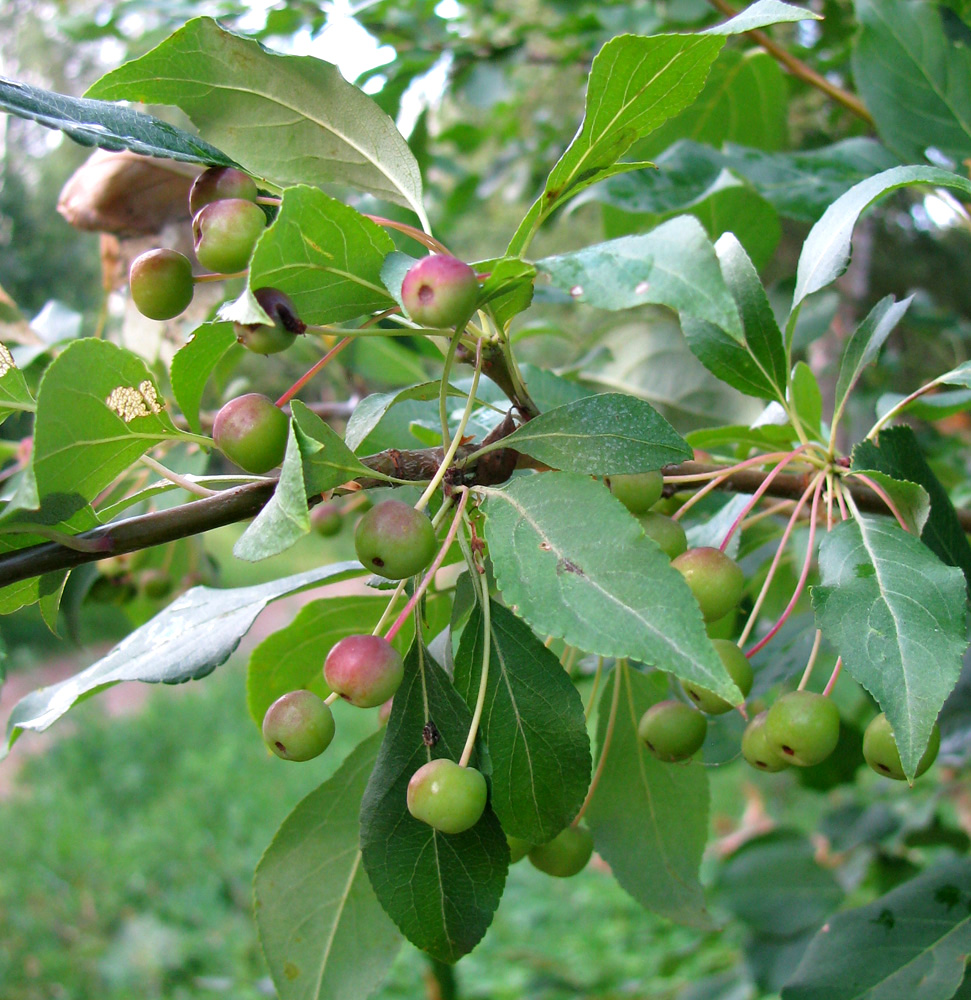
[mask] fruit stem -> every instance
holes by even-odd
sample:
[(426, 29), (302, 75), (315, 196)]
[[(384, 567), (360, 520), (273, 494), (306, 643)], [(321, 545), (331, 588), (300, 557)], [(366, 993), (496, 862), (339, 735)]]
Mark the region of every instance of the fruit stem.
[[(738, 645), (742, 647), (747, 640), (753, 628), (789, 539), (803, 507), (811, 495), (818, 490), (818, 484), (822, 481), (823, 475), (818, 473), (797, 502), (785, 528), (767, 574), (746, 624), (738, 641)], [(746, 656), (751, 656), (755, 649), (746, 652)], [(762, 648), (760, 643), (757, 648)]]
[[(688, 510), (698, 502), (706, 495), (714, 490), (736, 473), (752, 466), (785, 459), (791, 454), (783, 452), (777, 452), (757, 456), (732, 466), (710, 472), (700, 473), (694, 475), (674, 476), (664, 476), (664, 483), (679, 483), (698, 482), (706, 479), (710, 481), (691, 497), (672, 515), (672, 519), (677, 520)], [(803, 451), (807, 445), (800, 445), (798, 451)]]
[(305, 385), (341, 351), (351, 342), (352, 337), (345, 337), (332, 348), (301, 377), (276, 401), (275, 405), (281, 408)]
[(817, 628), (813, 645), (805, 669), (796, 690), (804, 690), (808, 684), (814, 667), (821, 644), (822, 636), (822, 631)]
[(207, 488), (192, 480), (169, 469), (146, 454), (140, 457), (141, 463), (148, 467), (168, 481), (192, 494), (202, 497), (208, 497), (216, 495), (216, 491)]
[(600, 780), (611, 744), (618, 711), (621, 679), (626, 681), (627, 659), (621, 659), (616, 661), (613, 679), (614, 685), (608, 717), (604, 735), (604, 740), (595, 771), (583, 802), (577, 814), (572, 821), (571, 826), (577, 826), (588, 808)]
[(392, 609), (407, 585), (409, 578), (406, 577), (398, 583), (381, 617), (372, 631), (372, 635), (379, 635), (385, 626), (392, 613)]
[(754, 507), (779, 473), (787, 466), (806, 448), (805, 443), (794, 450), (777, 464), (766, 477), (747, 503), (728, 530), (720, 546), (720, 551), (725, 552), (732, 536), (741, 523)]
[(911, 533), (910, 527), (908, 526), (900, 512), (887, 493), (871, 478), (861, 473), (851, 473), (851, 475), (857, 478), (866, 485), (881, 498), (904, 531)]
[[(491, 605), (488, 585), (484, 582), (474, 552), (468, 547), (464, 534), (460, 538), (460, 543), (469, 566), (470, 577), (478, 593), (482, 612), (483, 640), (483, 657), (479, 688), (467, 739), (458, 763), (463, 767), (467, 766), (472, 754), (486, 698), (491, 652)], [(471, 531), (467, 516), (463, 513), (463, 518)]]
[(338, 700), (340, 696), (338, 692), (332, 691), (324, 700), (325, 705), (329, 706)]
[(460, 490), (462, 495), (448, 532), (440, 549), (421, 582), (385, 636), (387, 641), (391, 642), (402, 626), (411, 612), (428, 588), (441, 565), (455, 537), (469, 497), (469, 490), (463, 486)]
[(588, 721), (593, 708), (601, 679), (603, 670), (604, 660), (604, 656), (598, 656), (598, 663), (587, 705), (584, 713), (585, 721)]
[(881, 429), (906, 408), (909, 404), (937, 387), (940, 383), (939, 379), (935, 379), (919, 388), (893, 406), (881, 417), (875, 422), (866, 436), (865, 440), (873, 441), (878, 437)]
[(451, 255), (447, 247), (434, 237), (408, 224), (378, 216), (365, 213), (365, 217), (376, 224), (385, 228), (392, 229), (409, 236), (434, 252), (447, 255)]
[(841, 656), (838, 657), (832, 673), (822, 693), (825, 696), (829, 696), (835, 686), (842, 669), (843, 662)]
[(233, 280), (233, 279), (245, 277), (247, 273), (246, 269), (232, 273), (207, 273), (193, 276), (192, 280), (196, 284)]
[[(465, 408), (454, 437), (449, 444), (438, 469), (414, 507), (421, 512), (428, 503), (441, 483), (461, 444), (464, 433), (474, 407), (481, 370), (481, 339), (477, 343), (475, 366), (471, 385)], [(446, 398), (447, 384), (447, 375), (443, 372), (441, 400)], [(443, 430), (447, 434), (447, 414), (443, 412)], [(452, 343), (457, 343), (458, 333)], [(454, 349), (451, 354), (454, 358)]]

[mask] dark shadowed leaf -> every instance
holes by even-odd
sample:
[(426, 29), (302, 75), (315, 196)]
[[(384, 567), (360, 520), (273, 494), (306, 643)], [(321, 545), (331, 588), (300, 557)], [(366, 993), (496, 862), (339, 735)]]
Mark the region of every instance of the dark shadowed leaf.
[[(441, 961), (454, 962), (473, 948), (485, 933), (501, 898), (510, 855), (498, 818), (489, 806), (474, 827), (460, 834), (443, 834), (411, 816), (406, 805), (407, 784), (417, 769), (435, 757), (459, 760), (471, 721), (470, 711), (442, 671), (418, 642), (405, 661), (405, 677), (395, 696), (385, 736), (364, 796), (361, 813), (361, 845), (365, 868), (382, 906), (410, 941)], [(423, 739), (424, 727), (432, 721), (440, 737), (430, 748)]]
[(971, 860), (956, 858), (941, 863), (866, 906), (834, 915), (816, 936), (792, 977), (782, 991), (782, 1000), (950, 1000), (964, 979), (967, 956), (971, 948)]
[(299, 803), (281, 826), (256, 868), (254, 885), (255, 911), (262, 946), (280, 1000), (358, 1000), (369, 995), (385, 976), (403, 940), (377, 900), (362, 866), (358, 840), (361, 799), (380, 745), (381, 733), (376, 733), (354, 749), (332, 777)]
[[(501, 605), (492, 604), (490, 626), (490, 658), (482, 731), (492, 765), (491, 804), (507, 833), (535, 844), (546, 843), (569, 823), (581, 805), (590, 777), (590, 752), (582, 702), (576, 688), (554, 654), (537, 639), (530, 629)], [(455, 661), (455, 686), (471, 709), (475, 704), (481, 681), (484, 636), (482, 611), (477, 606), (465, 627)]]
[(616, 719), (596, 790), (586, 814), (598, 850), (623, 888), (643, 906), (672, 920), (703, 928), (711, 925), (697, 873), (707, 836), (708, 784), (704, 768), (698, 761), (675, 764), (662, 763), (652, 756), (638, 737), (637, 728), (641, 716), (651, 705), (667, 696), (667, 683), (660, 674), (644, 675), (623, 664), (616, 668), (601, 697), (598, 713), (597, 741), (599, 754), (603, 755), (611, 704), (617, 696)]

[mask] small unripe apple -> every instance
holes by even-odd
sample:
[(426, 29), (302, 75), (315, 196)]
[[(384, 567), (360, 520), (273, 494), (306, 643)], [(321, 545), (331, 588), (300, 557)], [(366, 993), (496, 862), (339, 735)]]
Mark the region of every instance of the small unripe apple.
[(435, 533), (428, 516), (401, 501), (390, 498), (377, 504), (363, 515), (355, 530), (355, 550), (361, 563), (376, 574), (389, 579), (400, 579), (420, 573), (433, 560), (437, 547)]
[(226, 273), (241, 271), (247, 267), (255, 245), (266, 226), (266, 217), (262, 209), (251, 201), (236, 198), (214, 201), (204, 206), (194, 217), (192, 227), (195, 253), (201, 264), (213, 272)]
[(403, 662), (399, 652), (385, 639), (376, 635), (360, 634), (345, 637), (336, 643), (327, 654), (324, 666), (324, 675), (329, 688), (337, 693), (345, 700), (358, 707), (374, 707), (382, 704), (392, 697), (400, 685), (403, 677)]
[(510, 864), (514, 864), (520, 861), (529, 853), (533, 846), (531, 843), (521, 838), (515, 837), (507, 834), (506, 838), (510, 853)]
[(703, 745), (707, 731), (707, 721), (701, 713), (685, 703), (673, 699), (655, 703), (642, 716), (638, 726), (638, 734), (652, 755), (665, 762), (676, 762), (690, 758)]
[(260, 475), (279, 465), (283, 460), (286, 448), (289, 426), (289, 418), (267, 397), (254, 392), (232, 399), (219, 410), (213, 423), (213, 438), (216, 445), (229, 459), (246, 471)]
[[(863, 754), (869, 766), (880, 775), (896, 780), (905, 780), (906, 776), (904, 772), (894, 734), (885, 713), (880, 713), (870, 723), (864, 732), (863, 745)], [(939, 725), (935, 723), (926, 749), (920, 760), (914, 776), (919, 777), (924, 774), (937, 758), (940, 746), (941, 735)]]
[(669, 559), (673, 559), (687, 550), (687, 541), (685, 531), (679, 522), (666, 515), (653, 511), (649, 511), (638, 518), (644, 529), (646, 535), (655, 541)]
[(234, 328), (239, 342), (248, 349), (258, 354), (267, 355), (283, 351), (293, 343), (297, 335), (306, 331), (306, 324), (302, 322), (291, 299), (280, 290), (268, 286), (257, 289), (253, 292), (254, 297), (273, 322), (273, 326), (260, 323), (248, 324), (235, 323)]
[(538, 869), (551, 876), (566, 878), (578, 874), (589, 862), (594, 847), (592, 835), (585, 827), (568, 826), (550, 841), (545, 844), (534, 846), (529, 852), (530, 862)]
[(450, 255), (436, 254), (421, 259), (408, 270), (401, 287), (401, 298), (408, 316), (417, 323), (429, 328), (449, 328), (465, 322), (471, 317), (478, 296), (479, 288), (475, 273), (470, 266)]
[(764, 723), (767, 742), (779, 757), (797, 766), (811, 766), (821, 762), (833, 752), (839, 739), (839, 713), (834, 703), (823, 695), (803, 690), (796, 690), (778, 698), (768, 711)]
[(306, 761), (319, 755), (330, 745), (335, 733), (335, 723), (330, 709), (320, 697), (308, 690), (290, 691), (274, 701), (265, 714), (262, 725), (263, 738), (269, 748), (281, 758), (293, 761)]
[[(751, 690), (753, 682), (753, 672), (748, 659), (739, 647), (733, 642), (722, 639), (713, 639), (712, 643), (730, 676), (745, 698)], [(682, 685), (686, 693), (703, 712), (714, 715), (726, 713), (733, 708), (731, 704), (717, 695), (695, 683), (686, 682)]]
[(661, 497), (663, 490), (663, 474), (659, 471), (655, 470), (642, 473), (611, 475), (606, 480), (613, 495), (619, 499), (630, 512), (637, 515), (646, 513)]
[(210, 167), (195, 179), (189, 193), (189, 204), (191, 216), (195, 216), (205, 205), (219, 200), (232, 199), (240, 199), (255, 202), (258, 195), (257, 186), (250, 176), (242, 171), (231, 167)]
[(173, 318), (185, 310), (192, 301), (194, 290), (191, 264), (187, 257), (175, 250), (162, 248), (148, 251), (138, 256), (131, 264), (129, 276), (130, 289), (133, 302), (141, 313), (148, 318), (161, 321)]
[(744, 575), (737, 563), (718, 549), (710, 547), (691, 548), (674, 559), (671, 565), (682, 573), (700, 607), (705, 621), (712, 622), (725, 616), (739, 604), (744, 588)]
[(462, 766), (446, 758), (439, 758), (426, 763), (412, 775), (407, 788), (407, 807), (412, 816), (443, 833), (456, 834), (468, 830), (478, 822), (485, 808), (487, 796), (487, 786), (484, 776), (476, 769)]
[(765, 719), (768, 712), (764, 711), (754, 717), (747, 725), (742, 737), (741, 746), (742, 755), (749, 764), (759, 770), (767, 772), (777, 772), (789, 767), (789, 762), (781, 757), (770, 745), (765, 734)]

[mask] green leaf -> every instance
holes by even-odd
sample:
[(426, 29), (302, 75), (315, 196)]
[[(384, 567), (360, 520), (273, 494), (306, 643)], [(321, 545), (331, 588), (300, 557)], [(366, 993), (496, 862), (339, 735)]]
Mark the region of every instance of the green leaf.
[(711, 372), (738, 390), (762, 399), (774, 399), (782, 402), (786, 400), (787, 366), (782, 336), (755, 268), (737, 239), (729, 232), (718, 240), (715, 250), (725, 283), (733, 298), (741, 318), (743, 334), (738, 337), (731, 326), (718, 325), (694, 315), (681, 316), (687, 342), (693, 352)]
[(778, 212), (791, 219), (815, 222), (831, 203), (857, 183), (896, 165), (898, 160), (877, 141), (863, 138), (851, 138), (815, 150), (792, 152), (772, 152), (727, 142), (721, 149), (684, 139), (676, 142), (656, 157), (657, 170), (645, 170), (613, 178), (592, 188), (585, 197), (597, 200), (628, 213), (667, 215), (685, 210), (687, 206), (698, 203), (717, 188), (724, 170), (743, 178)]
[(34, 691), (17, 703), (10, 715), (7, 726), (7, 750), (24, 730), (44, 731), (82, 698), (120, 682), (134, 680), (152, 683), (179, 683), (204, 677), (225, 661), (235, 649), (258, 615), (269, 602), (287, 594), (329, 580), (334, 582), (362, 571), (360, 565), (354, 561), (334, 564), (255, 586), (222, 590), (201, 586), (191, 588), (148, 622), (131, 633), (102, 659), (65, 681)]
[(394, 250), (387, 255), (382, 266), (380, 274), (381, 280), (391, 296), (398, 305), (404, 308), (401, 296), (401, 287), (408, 270), (417, 263), (417, 259), (401, 252)]
[[(404, 401), (419, 401), (426, 402), (439, 399), (442, 383), (435, 381), (420, 383), (395, 392), (387, 393), (372, 393), (360, 401), (355, 408), (346, 426), (344, 443), (351, 451), (356, 451), (378, 425), (392, 407)], [(449, 384), (446, 395), (467, 398), (468, 394)]]
[[(601, 483), (573, 473), (551, 472), (518, 478), (502, 489), (488, 489), (483, 506), (486, 517), (485, 533), (497, 581), (506, 603), (539, 632), (564, 639), (568, 644), (598, 655), (632, 658), (697, 683), (738, 705), (741, 699), (705, 633), (698, 605), (681, 576), (658, 547), (644, 536), (642, 527)], [(566, 511), (582, 511), (582, 517), (564, 516)]]
[[(405, 662), (405, 677), (394, 698), (384, 740), (364, 796), (361, 813), (361, 845), (365, 868), (382, 906), (410, 941), (442, 962), (453, 962), (476, 946), (491, 922), (505, 883), (509, 854), (502, 828), (489, 805), (476, 825), (461, 834), (443, 834), (411, 816), (406, 805), (407, 783), (418, 768), (437, 757), (459, 760), (471, 722), (470, 712), (441, 669), (431, 659), (420, 643), (415, 644)], [(432, 721), (441, 737), (431, 748), (423, 740), (424, 726)]]
[(903, 317), (913, 300), (913, 294), (897, 304), (891, 294), (879, 301), (853, 333), (846, 345), (840, 363), (835, 393), (835, 407), (833, 425), (837, 423), (844, 409), (847, 397), (863, 371), (875, 358), (886, 339)]
[(855, 40), (852, 56), (853, 76), (857, 89), (874, 118), (880, 137), (906, 161), (921, 162), (930, 146), (959, 164), (971, 154), (971, 108), (967, 102), (971, 87), (971, 51), (966, 44), (956, 44), (946, 33), (938, 4), (906, 2), (899, 0), (855, 0), (854, 6), (861, 28)]
[(822, 418), (823, 402), (818, 380), (810, 367), (804, 361), (799, 361), (793, 368), (791, 384), (791, 403), (795, 413), (803, 427), (808, 433), (818, 439), (822, 439)]
[(606, 176), (634, 142), (656, 130), (662, 123), (689, 105), (701, 90), (710, 67), (725, 42), (723, 38), (686, 35), (658, 35), (652, 36), (620, 35), (607, 42), (594, 59), (589, 76), (584, 118), (578, 134), (550, 173), (542, 196), (534, 203), (510, 243), (507, 253), (516, 257), (523, 252), (541, 221), (563, 200)]
[(170, 375), (173, 394), (191, 429), (197, 433), (201, 433), (199, 410), (204, 389), (215, 366), (238, 340), (230, 323), (207, 323), (197, 327), (185, 345), (176, 352), (172, 360)]
[[(864, 475), (878, 484), (887, 494), (893, 502), (910, 532), (919, 537), (927, 523), (930, 512), (930, 499), (926, 490), (916, 483), (892, 477), (881, 471), (870, 470), (854, 465), (853, 474)], [(855, 457), (860, 454), (858, 449), (853, 452)]]
[(788, 125), (787, 80), (776, 61), (760, 49), (743, 52), (724, 49), (711, 69), (706, 83), (698, 98), (679, 114), (663, 125), (646, 140), (638, 143), (632, 152), (639, 157), (652, 159), (680, 139), (690, 139), (708, 144), (716, 149), (729, 142), (766, 150), (785, 149), (788, 143)]
[[(580, 695), (557, 659), (518, 618), (501, 605), (493, 604), (491, 610), (488, 678), (480, 733), (487, 747), (492, 768), (490, 801), (506, 832), (534, 844), (546, 843), (567, 826), (579, 810), (590, 780), (590, 748)], [(472, 710), (476, 702), (481, 681), (484, 635), (482, 611), (477, 606), (465, 627), (455, 659), (455, 687)]]
[(698, 874), (708, 832), (708, 782), (704, 767), (696, 761), (675, 766), (661, 762), (648, 753), (636, 730), (641, 716), (653, 704), (666, 697), (667, 686), (661, 674), (643, 675), (621, 662), (614, 671), (603, 692), (598, 711), (597, 744), (603, 757), (612, 700), (617, 697), (616, 719), (594, 794), (585, 816), (598, 850), (620, 885), (642, 906), (667, 918), (699, 928), (711, 927)]
[(904, 425), (881, 431), (878, 443), (864, 441), (855, 448), (853, 454), (853, 469), (877, 469), (897, 479), (917, 483), (927, 491), (931, 505), (930, 515), (921, 533), (921, 540), (948, 565), (960, 567), (971, 589), (971, 547), (946, 490), (924, 458), (914, 432)]
[(967, 642), (965, 624), (966, 589), (963, 576), (958, 569), (945, 566), (921, 541), (887, 518), (862, 516), (835, 526), (821, 541), (819, 559), (822, 585), (813, 588), (812, 596), (818, 628), (840, 654), (848, 672), (872, 694), (889, 719), (895, 735), (905, 773), (912, 778), (944, 700), (957, 682)]
[(311, 530), (308, 499), (342, 484), (358, 476), (382, 478), (379, 474), (361, 463), (327, 424), (297, 399), (291, 402), (292, 422), (285, 455), (278, 483), (274, 494), (236, 543), (232, 552), (240, 559), (256, 561), (283, 552)]
[(843, 894), (832, 873), (817, 863), (815, 846), (799, 832), (783, 828), (749, 840), (725, 862), (717, 881), (719, 900), (738, 918), (757, 934), (777, 938), (793, 937), (818, 928), (842, 902)]
[(358, 1000), (371, 994), (385, 976), (402, 942), (400, 935), (379, 904), (365, 874), (357, 846), (361, 800), (379, 748), (381, 733), (376, 733), (355, 748), (332, 777), (298, 804), (281, 826), (257, 866), (254, 882), (255, 911), (261, 944), (280, 1000)]
[[(709, 185), (687, 200), (682, 200), (659, 215), (621, 214), (610, 208), (604, 208), (604, 235), (611, 238), (653, 229), (661, 222), (676, 215), (691, 214), (700, 221), (711, 239), (715, 240), (724, 233), (732, 232), (760, 268), (768, 263), (782, 233), (775, 209), (748, 184), (728, 170), (718, 170), (714, 162), (715, 152), (711, 151), (712, 159), (707, 166), (716, 170)], [(673, 189), (691, 193), (684, 183), (690, 178), (683, 178), (672, 185)], [(642, 171), (648, 176), (670, 167), (658, 158), (658, 171)]]
[[(327, 653), (333, 645), (346, 636), (371, 632), (380, 619), (388, 603), (386, 597), (353, 595), (320, 599), (304, 605), (290, 624), (267, 637), (252, 651), (247, 668), (247, 704), (253, 720), (260, 726), (268, 707), (280, 696), (290, 691), (305, 688), (325, 697), (330, 692), (323, 678), (322, 666)], [(406, 652), (413, 637), (413, 623), (410, 617), (396, 636), (393, 644), (402, 653)]]
[(795, 972), (781, 993), (785, 1000), (950, 1000), (964, 978), (967, 954), (971, 948), (971, 862), (966, 858), (951, 858), (912, 879), (866, 906), (836, 914), (815, 937)]
[(549, 466), (567, 471), (597, 475), (624, 474), (648, 471), (692, 458), (693, 452), (668, 422), (648, 403), (635, 397), (617, 393), (603, 393), (563, 404), (534, 418), (503, 439), (502, 445), (525, 453)]
[(63, 132), (83, 146), (95, 146), (109, 150), (128, 150), (143, 155), (200, 164), (222, 166), (239, 166), (234, 161), (210, 144), (168, 123), (143, 113), (110, 102), (71, 97), (0, 77), (0, 109)]
[(898, 188), (920, 184), (925, 184), (954, 189), (971, 198), (971, 182), (961, 176), (935, 167), (903, 166), (889, 169), (854, 186), (829, 207), (810, 232), (805, 242), (798, 262), (796, 286), (792, 306), (793, 310), (809, 295), (825, 287), (842, 274), (849, 262), (852, 233), (859, 215), (871, 204), (885, 194)]
[(809, 19), (822, 20), (821, 16), (805, 9), (776, 0), (758, 0), (742, 12), (736, 15), (726, 22), (707, 29), (701, 34), (727, 35), (738, 34), (779, 23), (802, 21)]
[(622, 310), (649, 303), (668, 306), (682, 316), (697, 317), (725, 330), (738, 339), (743, 335), (735, 301), (723, 279), (714, 250), (702, 226), (694, 217), (682, 216), (666, 222), (648, 234), (626, 237), (591, 246), (575, 252), (547, 258), (537, 262), (538, 271), (549, 275), (554, 285), (568, 291), (574, 300), (610, 310)]
[(7, 517), (17, 507), (38, 506), (29, 495), (35, 489), (37, 498), (63, 501), (50, 507), (52, 514), (44, 523), (66, 525), (75, 511), (94, 498), (153, 445), (181, 437), (162, 406), (163, 399), (145, 362), (132, 353), (103, 340), (83, 339), (70, 344), (47, 368), (39, 388), (30, 471), (32, 482), (23, 488), (22, 501), (8, 508)]
[(942, 384), (954, 384), (961, 385), (971, 388), (971, 362), (965, 362), (936, 379), (936, 381)]
[(195, 18), (147, 54), (103, 76), (88, 90), (88, 96), (180, 106), (204, 136), (244, 163), (247, 170), (281, 187), (296, 184), (346, 184), (412, 209), (426, 226), (419, 167), (393, 122), (366, 94), (344, 80), (335, 66), (313, 57), (283, 55), (270, 51), (257, 42), (226, 31), (210, 18)]
[[(393, 242), (385, 231), (358, 212), (314, 188), (298, 186), (286, 189), (278, 217), (260, 238), (250, 264), (249, 287), (255, 289), (265, 286), (278, 288), (291, 298), (298, 314), (304, 322), (317, 325), (339, 323), (391, 306), (393, 302), (382, 281), (381, 274), (386, 255), (393, 249)], [(230, 306), (220, 310), (220, 319), (234, 320)]]
[[(897, 415), (910, 414), (921, 421), (934, 422), (971, 409), (971, 388), (924, 395), (914, 399), (897, 411)], [(903, 402), (907, 397), (899, 393), (884, 393), (878, 399), (875, 409), (877, 417), (882, 417), (892, 409)]]
[(536, 268), (531, 264), (518, 258), (505, 257), (476, 264), (476, 271), (488, 271), (489, 275), (483, 282), (479, 308), (487, 306), (499, 329), (505, 329), (514, 317), (528, 308), (532, 301)]
[(33, 412), (36, 406), (23, 374), (16, 366), (13, 357), (4, 345), (0, 343), (0, 423), (14, 412)]

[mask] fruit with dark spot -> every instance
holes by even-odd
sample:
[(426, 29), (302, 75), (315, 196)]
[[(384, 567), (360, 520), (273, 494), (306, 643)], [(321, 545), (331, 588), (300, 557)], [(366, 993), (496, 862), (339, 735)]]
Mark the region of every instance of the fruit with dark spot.
[(291, 299), (280, 290), (268, 286), (254, 290), (253, 295), (261, 307), (273, 321), (272, 326), (261, 323), (247, 324), (235, 323), (234, 328), (239, 342), (255, 353), (266, 355), (277, 353), (286, 349), (293, 343), (297, 335), (306, 331), (306, 324), (302, 322)]
[(412, 816), (441, 832), (449, 834), (462, 833), (475, 825), (484, 812), (487, 796), (487, 786), (484, 776), (477, 769), (461, 766), (448, 758), (439, 758), (426, 763), (413, 774), (409, 782), (406, 795), (407, 807)]
[(806, 767), (819, 763), (828, 757), (836, 747), (839, 737), (839, 713), (834, 703), (828, 698), (813, 692), (798, 690), (780, 696), (767, 712), (764, 729), (767, 742), (777, 755), (791, 764)]
[(687, 759), (700, 749), (705, 740), (707, 729), (707, 720), (701, 713), (685, 703), (673, 699), (655, 703), (642, 716), (638, 726), (638, 734), (652, 755), (665, 762), (675, 762)]
[[(896, 780), (905, 780), (906, 776), (903, 769), (895, 737), (889, 721), (884, 713), (880, 713), (869, 724), (864, 732), (863, 745), (863, 754), (869, 766), (880, 775)], [(939, 725), (935, 723), (926, 749), (918, 764), (914, 777), (921, 777), (936, 760), (939, 751), (941, 737)]]
[(355, 529), (355, 547), (358, 558), (364, 566), (383, 577), (398, 580), (419, 573), (433, 560), (437, 546), (434, 530), (428, 517), (402, 501), (389, 499), (377, 504), (363, 515)]
[(359, 707), (374, 707), (382, 704), (392, 697), (400, 685), (403, 675), (403, 663), (400, 654), (387, 640), (379, 636), (364, 634), (346, 636), (336, 643), (327, 654), (324, 666), (324, 677), (330, 689), (352, 704)]
[(409, 317), (426, 328), (449, 328), (468, 321), (473, 312), (479, 291), (478, 282), (474, 271), (469, 265), (450, 255), (434, 254), (421, 259), (408, 270), (401, 287), (402, 302)]
[[(712, 643), (730, 676), (745, 698), (751, 690), (753, 679), (753, 672), (747, 657), (735, 643), (722, 639), (713, 639)], [(696, 683), (686, 682), (682, 685), (686, 693), (703, 712), (714, 715), (726, 713), (734, 707), (727, 701)]]
[(741, 751), (744, 758), (749, 764), (759, 770), (767, 772), (778, 772), (790, 766), (789, 762), (781, 757), (769, 744), (765, 734), (765, 720), (767, 712), (763, 711), (757, 715), (749, 722), (744, 731), (741, 742)]
[(305, 761), (318, 756), (330, 745), (335, 733), (335, 723), (330, 709), (320, 697), (308, 690), (296, 690), (285, 694), (272, 703), (266, 712), (262, 724), (263, 738), (269, 748), (278, 756), (286, 760)]
[(279, 465), (285, 454), (289, 425), (288, 417), (267, 397), (256, 393), (249, 393), (229, 401), (217, 413), (213, 426), (213, 438), (216, 445), (227, 457), (245, 471), (260, 475)]
[(150, 319), (165, 320), (173, 318), (185, 310), (192, 301), (194, 289), (191, 263), (187, 257), (175, 250), (162, 248), (148, 251), (138, 256), (131, 264), (129, 278), (132, 299), (139, 312)]
[(551, 876), (566, 878), (578, 874), (588, 863), (593, 851), (593, 837), (585, 827), (568, 826), (548, 843), (535, 846), (529, 851), (529, 860), (538, 869)]
[(266, 226), (266, 216), (258, 205), (244, 199), (235, 198), (211, 202), (203, 207), (194, 217), (192, 227), (195, 253), (200, 263), (211, 271), (219, 273), (230, 273), (240, 271), (247, 267), (255, 245)]
[(641, 473), (612, 475), (607, 478), (607, 483), (613, 495), (623, 503), (631, 513), (637, 515), (646, 513), (661, 497), (663, 490), (663, 474), (657, 470)]
[(219, 200), (232, 199), (240, 199), (255, 202), (258, 194), (257, 185), (249, 175), (240, 170), (230, 167), (210, 167), (195, 179), (189, 193), (189, 204), (191, 216), (195, 216), (205, 205)]
[(673, 559), (672, 566), (680, 571), (699, 604), (705, 621), (712, 622), (725, 616), (739, 604), (744, 587), (744, 575), (736, 562), (718, 549), (710, 547), (700, 547), (690, 549)]

